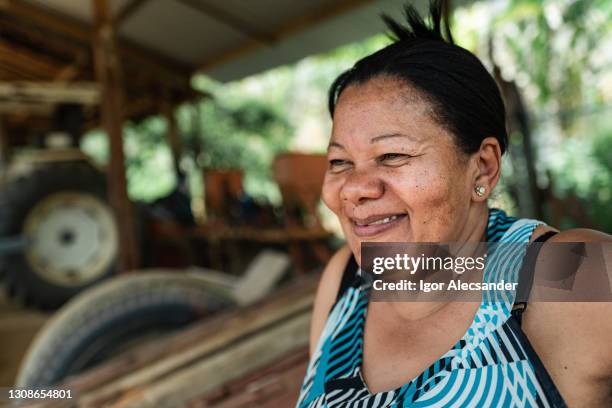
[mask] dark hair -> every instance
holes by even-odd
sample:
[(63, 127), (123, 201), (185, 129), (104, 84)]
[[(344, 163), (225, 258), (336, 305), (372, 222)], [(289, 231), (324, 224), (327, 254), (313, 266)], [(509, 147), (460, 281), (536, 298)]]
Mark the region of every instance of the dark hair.
[(329, 109), (332, 119), (338, 98), (345, 88), (352, 84), (362, 84), (373, 78), (387, 76), (401, 80), (418, 90), (433, 105), (433, 119), (456, 136), (458, 146), (466, 153), (472, 153), (478, 150), (483, 139), (492, 136), (500, 142), (502, 154), (507, 148), (507, 140), (504, 104), (498, 87), (495, 81), (477, 57), (465, 49), (454, 44), (447, 19), (444, 19), (446, 40), (442, 33), (442, 2), (436, 0), (429, 3), (432, 24), (430, 28), (412, 5), (406, 5), (404, 9), (407, 26), (402, 26), (386, 15), (381, 16), (391, 32), (392, 44), (356, 62), (354, 66), (340, 75), (332, 84), (329, 91)]

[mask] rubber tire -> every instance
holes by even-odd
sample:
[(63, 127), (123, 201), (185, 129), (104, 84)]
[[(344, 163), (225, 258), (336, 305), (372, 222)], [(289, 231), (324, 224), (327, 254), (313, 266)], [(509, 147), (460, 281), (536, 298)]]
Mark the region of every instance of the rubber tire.
[[(74, 162), (57, 162), (40, 166), (28, 173), (20, 176), (4, 185), (0, 189), (0, 236), (15, 236), (21, 234), (26, 217), (35, 205), (50, 194), (66, 191), (86, 192), (106, 202), (106, 176), (86, 162), (72, 161)], [(4, 276), (4, 282), (8, 295), (23, 305), (37, 307), (41, 309), (54, 309), (60, 306), (73, 296), (88, 287), (112, 275), (116, 266), (115, 261), (96, 279), (79, 286), (63, 286), (47, 280), (30, 267), (23, 254), (11, 254), (0, 259), (0, 276)]]
[(22, 361), (15, 386), (29, 388), (50, 386), (107, 360), (121, 350), (121, 346), (154, 334), (167, 334), (234, 304), (226, 290), (218, 288), (196, 276), (180, 272), (144, 272), (114, 277), (81, 293), (56, 312), (37, 334)]

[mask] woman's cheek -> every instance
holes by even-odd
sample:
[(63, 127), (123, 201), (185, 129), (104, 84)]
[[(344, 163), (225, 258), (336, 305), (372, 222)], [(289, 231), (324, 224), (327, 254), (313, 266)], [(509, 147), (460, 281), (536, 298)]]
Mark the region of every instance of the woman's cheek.
[(323, 184), (322, 188), (321, 197), (326, 206), (339, 217), (341, 209), (341, 199), (340, 195), (341, 191), (342, 181), (337, 175), (326, 173)]
[(415, 188), (423, 198), (423, 200), (433, 204), (442, 201), (446, 201), (451, 188), (451, 175), (448, 166), (444, 163), (437, 161), (428, 162), (427, 166), (423, 166), (416, 172), (417, 176), (415, 179)]

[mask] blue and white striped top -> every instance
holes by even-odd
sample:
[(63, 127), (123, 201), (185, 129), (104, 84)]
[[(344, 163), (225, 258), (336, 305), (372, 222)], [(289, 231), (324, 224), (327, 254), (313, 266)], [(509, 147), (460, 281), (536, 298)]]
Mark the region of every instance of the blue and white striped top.
[[(343, 293), (331, 310), (315, 351), (310, 360), (297, 404), (297, 408), (335, 407), (564, 407), (563, 400), (520, 327), (520, 321), (513, 315), (514, 293), (505, 293), (503, 301), (484, 298), (470, 327), (458, 342), (427, 369), (411, 381), (396, 389), (372, 394), (367, 388), (361, 376), (363, 334), (370, 285), (357, 273), (353, 283)], [(489, 213), (487, 232), (488, 242), (519, 243), (524, 245), (499, 245), (497, 250), (489, 252), (484, 273), (484, 281), (496, 281), (502, 273), (507, 281), (518, 281), (518, 275), (530, 237), (540, 221), (509, 217), (502, 210), (492, 209)]]

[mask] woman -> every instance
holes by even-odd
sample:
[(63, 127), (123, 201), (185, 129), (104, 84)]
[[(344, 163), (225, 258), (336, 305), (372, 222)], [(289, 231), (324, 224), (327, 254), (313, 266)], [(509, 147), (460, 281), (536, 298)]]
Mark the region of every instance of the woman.
[(504, 105), (494, 80), (473, 54), (453, 44), (448, 25), (442, 35), (440, 2), (431, 6), (433, 28), (429, 28), (413, 8), (406, 8), (407, 27), (384, 17), (395, 38), (394, 43), (361, 60), (334, 82), (330, 91), (330, 110), (334, 124), (328, 151), (329, 165), (323, 188), (323, 200), (339, 219), (348, 243), (331, 260), (324, 270), (316, 296), (311, 331), (311, 358), (298, 401), (298, 407), (511, 406), (612, 406), (612, 309), (608, 303), (535, 303), (523, 308), (492, 310), (483, 302), (422, 303), (410, 302), (368, 302), (369, 285), (363, 280), (358, 266), (362, 242), (535, 242), (609, 242), (612, 237), (599, 232), (581, 229), (559, 232), (539, 221), (513, 218), (498, 210), (488, 208), (487, 201), (499, 181), (501, 158), (507, 146)]

